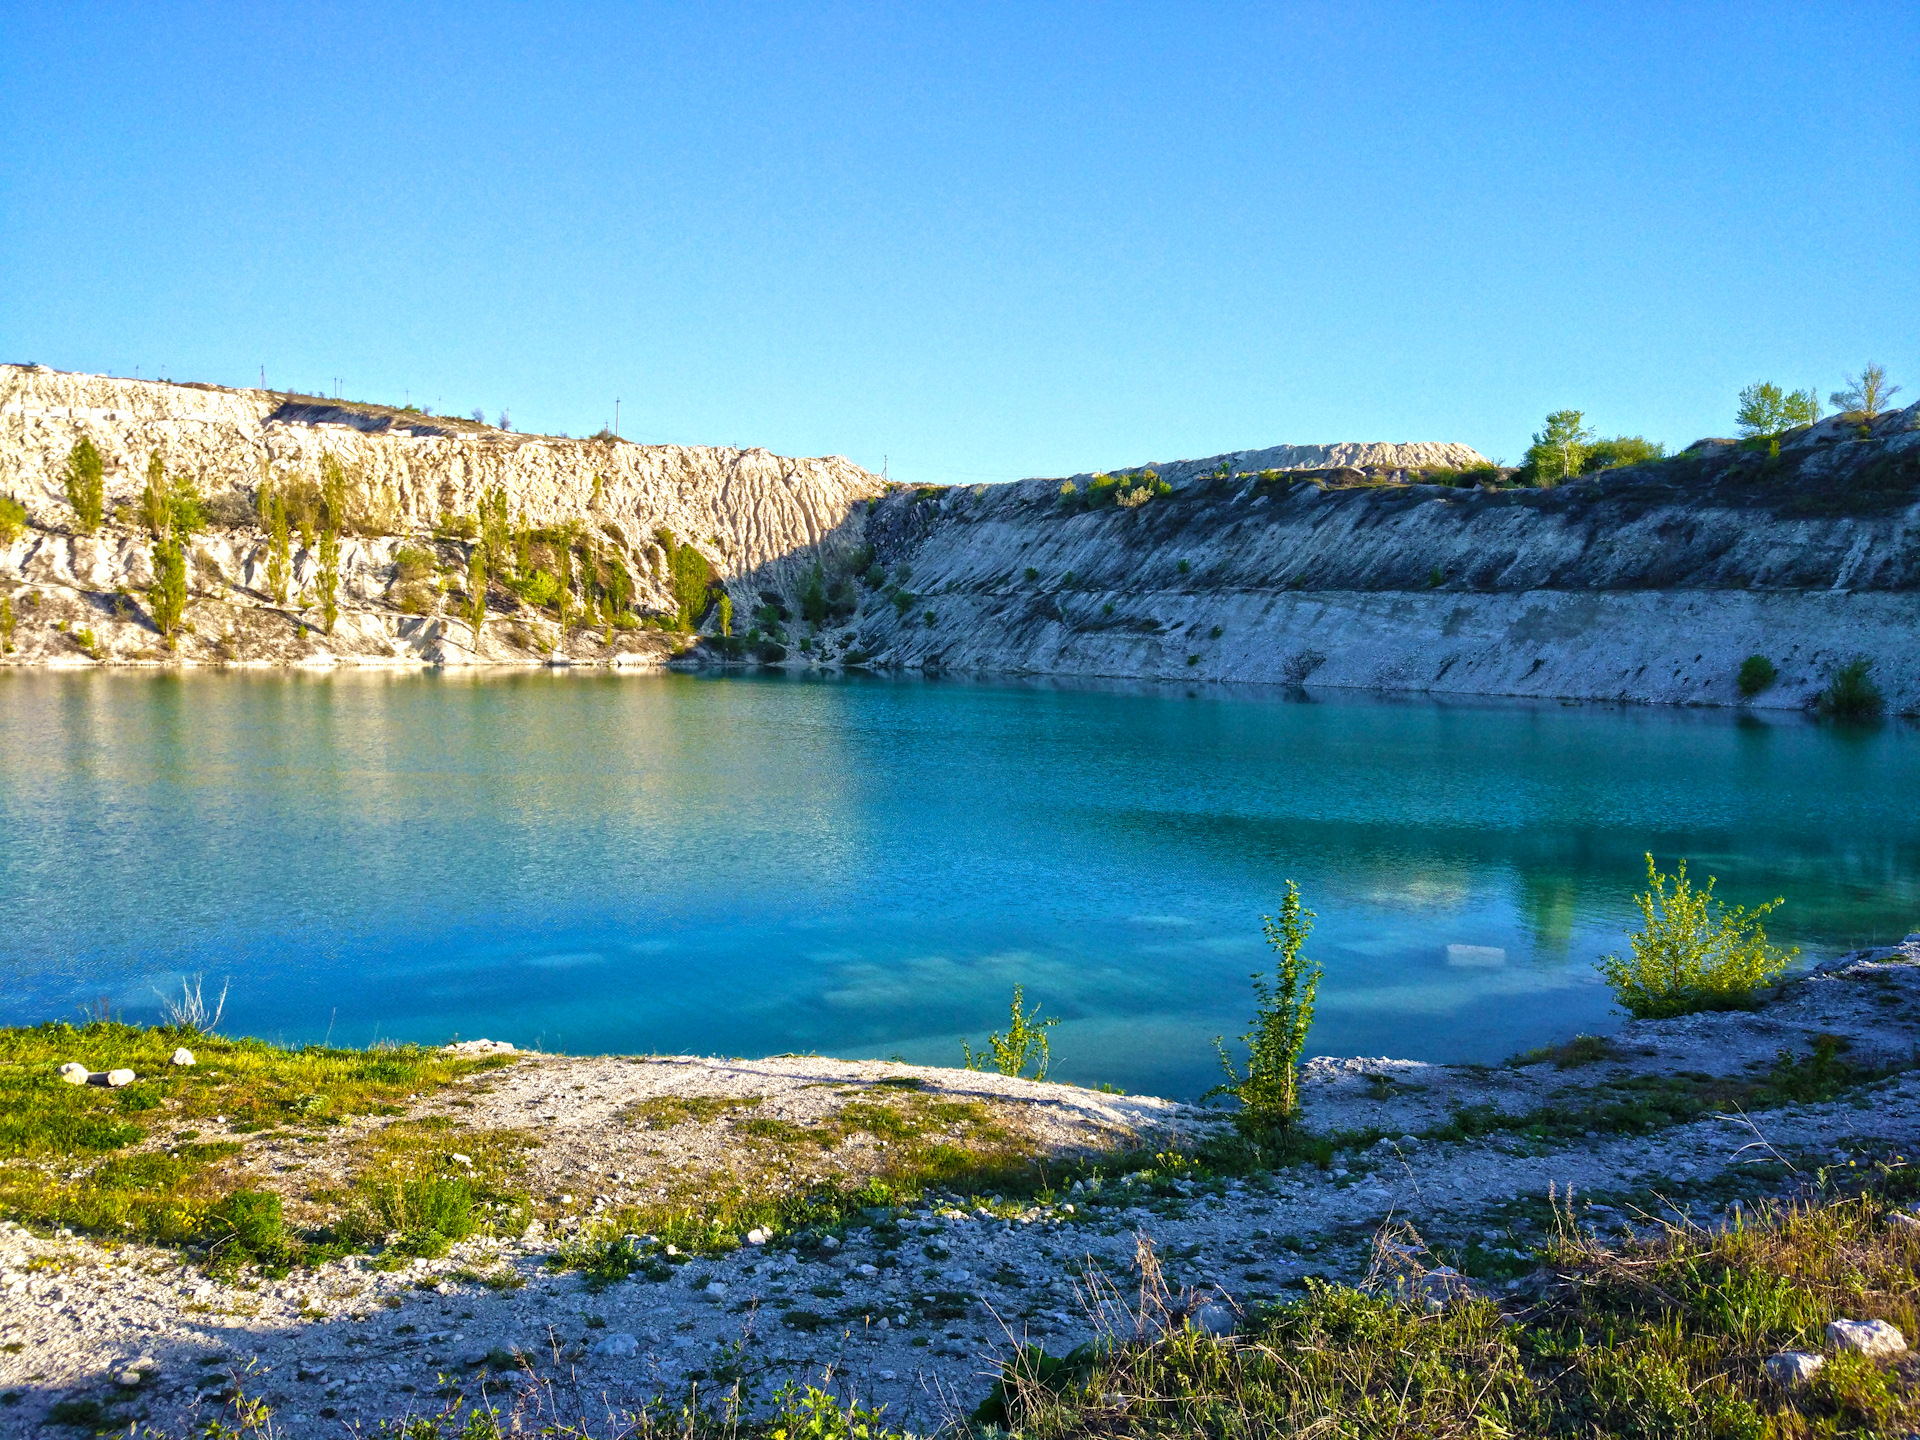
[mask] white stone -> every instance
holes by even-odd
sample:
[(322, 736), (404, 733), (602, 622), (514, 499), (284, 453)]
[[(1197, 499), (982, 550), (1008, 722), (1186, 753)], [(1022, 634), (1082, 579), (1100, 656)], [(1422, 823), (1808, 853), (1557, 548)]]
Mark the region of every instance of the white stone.
[(171, 1055), (169, 1062), (172, 1066), (181, 1067), (192, 1067), (197, 1063), (191, 1050), (179, 1046)]
[(639, 1352), (639, 1343), (637, 1337), (628, 1332), (611, 1332), (602, 1338), (593, 1348), (596, 1354), (616, 1358), (633, 1358)]
[(137, 1078), (135, 1072), (130, 1069), (121, 1068), (107, 1072), (105, 1083), (110, 1087), (118, 1088), (133, 1084)]
[(1887, 1220), (1890, 1225), (1903, 1229), (1920, 1229), (1920, 1218), (1901, 1212), (1892, 1212), (1887, 1216)]
[(87, 1066), (76, 1062), (67, 1062), (60, 1066), (58, 1073), (62, 1079), (69, 1083), (79, 1085), (87, 1084), (91, 1073)]
[(1839, 1349), (1857, 1352), (1869, 1358), (1882, 1358), (1903, 1353), (1908, 1349), (1906, 1339), (1897, 1328), (1882, 1320), (1857, 1321), (1842, 1319), (1827, 1324), (1826, 1333), (1828, 1341)]
[(838, 1238), (828, 1233), (821, 1241), (821, 1248), (829, 1251), (838, 1249), (841, 1243)]
[(1764, 1363), (1764, 1369), (1770, 1381), (1782, 1389), (1796, 1390), (1805, 1387), (1826, 1361), (1820, 1354), (1798, 1351), (1787, 1351), (1769, 1357)]
[(716, 1300), (723, 1299), (728, 1292), (728, 1285), (718, 1281), (712, 1281), (705, 1286), (704, 1293), (710, 1298)]
[(864, 1278), (873, 1279), (879, 1274), (878, 1268), (870, 1263), (864, 1263), (856, 1267), (856, 1273)]
[(758, 1246), (763, 1246), (767, 1244), (771, 1237), (767, 1230), (760, 1228), (754, 1228), (747, 1233), (746, 1240), (749, 1245)]
[(951, 1284), (961, 1284), (966, 1282), (971, 1278), (969, 1270), (961, 1268), (953, 1268), (939, 1271), (939, 1279)]

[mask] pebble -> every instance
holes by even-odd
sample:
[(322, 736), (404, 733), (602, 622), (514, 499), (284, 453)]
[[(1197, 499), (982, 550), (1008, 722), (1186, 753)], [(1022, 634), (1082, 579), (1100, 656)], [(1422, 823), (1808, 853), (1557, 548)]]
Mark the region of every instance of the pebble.
[(70, 1084), (83, 1085), (88, 1083), (91, 1075), (88, 1067), (77, 1062), (68, 1062), (61, 1065), (58, 1073), (63, 1080)]
[(193, 1054), (190, 1050), (180, 1046), (171, 1054), (169, 1063), (173, 1066), (186, 1068), (194, 1066), (196, 1062)]
[(765, 1246), (771, 1238), (770, 1232), (762, 1228), (754, 1228), (747, 1233), (746, 1240), (749, 1245), (758, 1246)]
[(1827, 1339), (1838, 1349), (1855, 1352), (1872, 1359), (1883, 1358), (1904, 1353), (1908, 1349), (1906, 1340), (1900, 1330), (1883, 1320), (1860, 1321), (1840, 1319), (1829, 1323), (1826, 1328)]
[(640, 1347), (637, 1337), (628, 1332), (612, 1332), (601, 1339), (593, 1348), (595, 1353), (614, 1358), (631, 1358), (637, 1355)]
[(130, 1069), (121, 1068), (108, 1071), (105, 1077), (105, 1084), (110, 1087), (119, 1088), (133, 1084), (137, 1078), (136, 1073)]

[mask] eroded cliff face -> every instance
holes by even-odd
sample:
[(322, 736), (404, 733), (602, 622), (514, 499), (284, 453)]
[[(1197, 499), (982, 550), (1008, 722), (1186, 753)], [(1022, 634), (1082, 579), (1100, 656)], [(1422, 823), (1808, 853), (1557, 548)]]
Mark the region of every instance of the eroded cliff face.
[[(700, 549), (743, 611), (756, 603), (755, 588), (793, 588), (811, 568), (859, 545), (863, 501), (882, 492), (882, 481), (840, 457), (793, 459), (761, 450), (659, 446), (514, 434), (469, 422), (372, 406), (338, 405), (264, 392), (62, 373), (36, 367), (0, 366), (0, 491), (26, 503), (33, 526), (0, 554), (0, 579), (29, 587), (15, 607), (14, 661), (161, 658), (138, 599), (151, 578), (146, 539), (131, 522), (154, 451), (171, 473), (194, 476), (215, 523), (190, 549), (192, 631), (167, 658), (322, 662), (334, 658), (449, 663), (549, 658), (656, 660), (667, 651), (661, 638), (618, 632), (567, 636), (496, 588), (493, 599), (508, 612), (476, 634), (440, 597), (423, 613), (406, 614), (394, 593), (394, 554), (402, 544), (428, 545), (447, 574), (463, 573), (467, 545), (435, 526), (478, 510), (483, 494), (503, 490), (516, 523), (532, 527), (574, 523), (624, 560), (642, 612), (673, 609), (658, 529)], [(375, 533), (346, 536), (342, 544), (342, 616), (332, 636), (316, 634), (312, 553), (299, 551), (288, 605), (266, 603), (265, 537), (250, 513), (258, 486), (314, 481), (324, 454), (340, 462)], [(107, 523), (93, 536), (75, 535), (63, 480), (66, 457), (84, 435), (104, 457)], [(70, 639), (76, 629), (92, 633), (92, 647)]]
[[(259, 393), (0, 367), (0, 490), (25, 499), (33, 522), (0, 556), (0, 585), (15, 613), (13, 664), (192, 659), (220, 662), (597, 663), (742, 663), (1342, 686), (1416, 692), (1802, 707), (1843, 662), (1866, 656), (1892, 710), (1920, 710), (1920, 405), (1864, 426), (1837, 418), (1786, 438), (1779, 452), (1708, 441), (1673, 459), (1538, 491), (1469, 483), (1486, 462), (1464, 445), (1288, 446), (1154, 465), (1159, 481), (1093, 491), (1089, 477), (946, 489), (889, 487), (844, 459), (516, 435), (460, 420)], [(733, 599), (733, 639), (710, 635), (697, 651), (659, 630), (573, 627), (495, 587), (479, 634), (461, 616), (459, 586), (470, 544), (445, 527), (497, 486), (522, 524), (581, 526), (625, 556), (642, 613), (674, 609), (658, 528), (699, 547)], [(332, 636), (316, 634), (315, 554), (297, 548), (289, 603), (267, 598), (265, 538), (249, 517), (255, 487), (315, 477), (324, 453), (343, 463), (378, 525), (342, 540), (341, 617)], [(193, 541), (188, 634), (163, 652), (142, 604), (151, 575), (147, 538), (127, 522), (155, 448), (170, 471), (191, 473), (224, 521)], [(109, 522), (96, 536), (75, 535), (61, 477), (66, 454), (84, 433), (104, 454)], [(424, 605), (397, 582), (400, 547), (430, 552), (439, 581)], [(1780, 678), (1756, 698), (1737, 693), (1738, 664), (1755, 653), (1772, 659)], [(817, 565), (823, 595), (803, 600)]]
[[(1920, 406), (1882, 418), (1863, 438), (1858, 422), (1833, 420), (1790, 439), (1781, 454), (1709, 441), (1676, 459), (1542, 491), (1389, 482), (1379, 471), (1185, 479), (1170, 494), (1088, 510), (1055, 481), (891, 495), (866, 523), (895, 604), (869, 605), (850, 647), (877, 663), (943, 670), (1346, 686), (1388, 690), (1714, 704), (1743, 703), (1734, 676), (1747, 655), (1767, 654), (1780, 678), (1751, 704), (1801, 707), (1846, 660), (1865, 655), (1893, 710), (1920, 708)], [(1216, 462), (1161, 469), (1162, 476), (1206, 477)]]

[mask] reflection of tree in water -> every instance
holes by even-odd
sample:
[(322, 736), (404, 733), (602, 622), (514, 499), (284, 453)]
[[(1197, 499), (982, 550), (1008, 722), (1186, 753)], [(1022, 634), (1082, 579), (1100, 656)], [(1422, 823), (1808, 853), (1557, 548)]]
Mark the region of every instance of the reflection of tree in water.
[(1537, 874), (1522, 870), (1519, 874), (1521, 919), (1529, 929), (1537, 958), (1565, 961), (1569, 955), (1581, 892), (1578, 883), (1565, 875)]

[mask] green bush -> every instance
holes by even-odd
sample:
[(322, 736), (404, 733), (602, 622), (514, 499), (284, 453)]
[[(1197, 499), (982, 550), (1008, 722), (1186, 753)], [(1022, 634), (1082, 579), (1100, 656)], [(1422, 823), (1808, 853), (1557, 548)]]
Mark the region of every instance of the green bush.
[(1666, 453), (1664, 444), (1647, 440), (1641, 436), (1622, 436), (1596, 440), (1587, 450), (1581, 465), (1581, 474), (1591, 474), (1606, 470), (1637, 465), (1664, 458)]
[(1703, 1011), (1743, 1008), (1752, 1004), (1759, 989), (1776, 981), (1799, 952), (1770, 946), (1760, 921), (1783, 901), (1782, 897), (1751, 910), (1725, 907), (1713, 897), (1714, 876), (1704, 889), (1695, 889), (1687, 879), (1684, 859), (1671, 879), (1657, 871), (1652, 855), (1646, 855), (1649, 891), (1634, 897), (1645, 921), (1642, 931), (1629, 934), (1631, 959), (1609, 954), (1598, 964), (1621, 1006), (1636, 1018), (1662, 1018)]
[(1300, 1111), (1299, 1082), (1300, 1062), (1312, 1021), (1321, 967), (1300, 955), (1315, 915), (1303, 907), (1296, 884), (1288, 879), (1278, 917), (1264, 917), (1263, 926), (1268, 944), (1279, 956), (1274, 977), (1252, 976), (1257, 998), (1254, 1026), (1243, 1038), (1250, 1051), (1245, 1075), (1239, 1073), (1218, 1036), (1215, 1043), (1228, 1081), (1206, 1093), (1230, 1095), (1242, 1103), (1241, 1119), (1245, 1129), (1272, 1130), (1290, 1126)]
[(20, 536), (27, 522), (27, 511), (24, 504), (11, 496), (0, 495), (0, 545), (10, 544)]
[(1884, 696), (1870, 676), (1872, 661), (1865, 657), (1857, 657), (1839, 667), (1834, 673), (1829, 683), (1816, 698), (1816, 707), (1821, 714), (1831, 718), (1857, 720), (1875, 718), (1884, 709)]
[(560, 583), (553, 574), (543, 569), (536, 569), (522, 579), (515, 588), (522, 600), (535, 607), (549, 606), (558, 599), (560, 592)]
[(1768, 689), (1777, 680), (1777, 669), (1765, 655), (1755, 654), (1746, 658), (1740, 665), (1737, 676), (1737, 686), (1742, 695), (1751, 698)]

